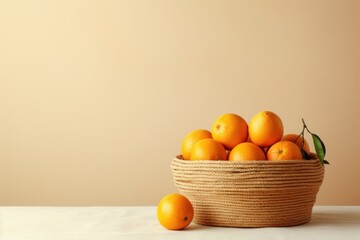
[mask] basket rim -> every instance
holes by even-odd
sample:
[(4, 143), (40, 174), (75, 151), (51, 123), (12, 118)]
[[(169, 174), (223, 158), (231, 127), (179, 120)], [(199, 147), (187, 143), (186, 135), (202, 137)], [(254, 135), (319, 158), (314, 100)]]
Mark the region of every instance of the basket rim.
[(317, 162), (321, 165), (319, 160), (316, 154), (312, 153), (311, 156), (316, 157), (316, 158), (308, 160), (302, 160), (304, 159), (298, 160), (241, 160), (237, 161), (219, 160), (192, 160), (194, 161), (189, 160), (185, 160), (183, 159), (181, 154), (175, 156), (173, 160), (173, 161), (180, 162), (186, 164), (194, 164), (192, 165), (201, 164), (221, 164), (226, 166), (227, 165), (240, 165), (249, 164), (251, 165), (256, 164), (260, 165), (265, 164), (299, 164), (304, 163), (313, 164)]

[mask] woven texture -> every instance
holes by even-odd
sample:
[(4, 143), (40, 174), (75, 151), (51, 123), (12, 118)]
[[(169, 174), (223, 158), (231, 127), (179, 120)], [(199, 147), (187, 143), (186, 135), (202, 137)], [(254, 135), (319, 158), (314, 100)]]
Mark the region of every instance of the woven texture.
[(298, 225), (310, 221), (314, 203), (324, 176), (324, 168), (318, 160), (258, 161), (241, 161), (237, 162), (221, 161), (189, 161), (183, 160), (178, 155), (171, 163), (175, 184), (179, 192), (189, 198), (194, 206), (195, 212), (194, 219), (196, 223), (204, 225), (235, 227), (257, 227), (290, 226)]

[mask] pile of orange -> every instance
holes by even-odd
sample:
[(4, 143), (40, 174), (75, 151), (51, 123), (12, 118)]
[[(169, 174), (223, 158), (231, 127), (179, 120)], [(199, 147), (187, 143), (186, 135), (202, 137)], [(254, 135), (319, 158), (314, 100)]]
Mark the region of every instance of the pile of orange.
[(250, 160), (298, 160), (303, 159), (301, 149), (310, 155), (310, 149), (306, 140), (296, 134), (288, 134), (284, 135), (284, 130), (283, 123), (280, 117), (271, 111), (262, 111), (255, 115), (248, 124), (241, 116), (232, 113), (224, 114), (214, 121), (211, 131), (203, 129), (198, 129), (188, 133), (182, 142), (182, 158), (185, 160), (227, 160), (231, 161)]
[[(255, 115), (248, 124), (241, 116), (231, 113), (222, 115), (214, 121), (211, 131), (203, 129), (198, 129), (191, 132), (186, 135), (182, 142), (181, 152), (183, 160), (226, 160), (230, 161), (255, 160), (302, 160), (302, 150), (310, 155), (310, 149), (306, 140), (296, 134), (288, 134), (284, 135), (284, 130), (283, 123), (279, 116), (272, 112), (268, 111), (264, 111)], [(169, 194), (159, 202), (157, 210), (157, 216), (161, 225), (170, 230), (180, 230), (186, 228), (192, 221), (194, 214), (194, 210), (190, 201), (184, 196), (180, 194)]]

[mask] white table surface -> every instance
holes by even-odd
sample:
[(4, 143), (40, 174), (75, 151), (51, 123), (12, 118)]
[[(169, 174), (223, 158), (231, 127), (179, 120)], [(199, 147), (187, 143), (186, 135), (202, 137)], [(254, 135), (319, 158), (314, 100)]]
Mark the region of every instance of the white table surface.
[(270, 228), (228, 228), (204, 226), (192, 223), (185, 231), (168, 231), (158, 223), (156, 216), (156, 207), (0, 207), (0, 240), (42, 239), (53, 240), (84, 239), (88, 240), (109, 239), (123, 240), (130, 239), (184, 239), (188, 240), (195, 239), (247, 239), (289, 239), (293, 240), (300, 239), (323, 239), (360, 240), (360, 206), (316, 206), (313, 210), (312, 220), (306, 224), (294, 227)]

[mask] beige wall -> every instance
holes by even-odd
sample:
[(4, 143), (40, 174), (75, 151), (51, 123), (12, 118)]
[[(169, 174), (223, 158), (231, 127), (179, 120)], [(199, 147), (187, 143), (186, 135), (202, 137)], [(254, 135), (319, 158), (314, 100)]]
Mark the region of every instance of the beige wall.
[(169, 165), (174, 155), (179, 154), (181, 141), (188, 131), (198, 128), (210, 128), (214, 119), (223, 113), (232, 112), (240, 114), (248, 121), (257, 112), (266, 109), (276, 112), (284, 120), (286, 132), (301, 132), (301, 118), (305, 118), (311, 130), (319, 134), (326, 143), (330, 165), (326, 167), (326, 176), (319, 195), (317, 205), (360, 205), (360, 127), (359, 87), (360, 75), (360, 1), (206, 1), (169, 1), (165, 0), (119, 1), (50, 1), (0, 0), (0, 205), (155, 205), (162, 196), (175, 190)]

